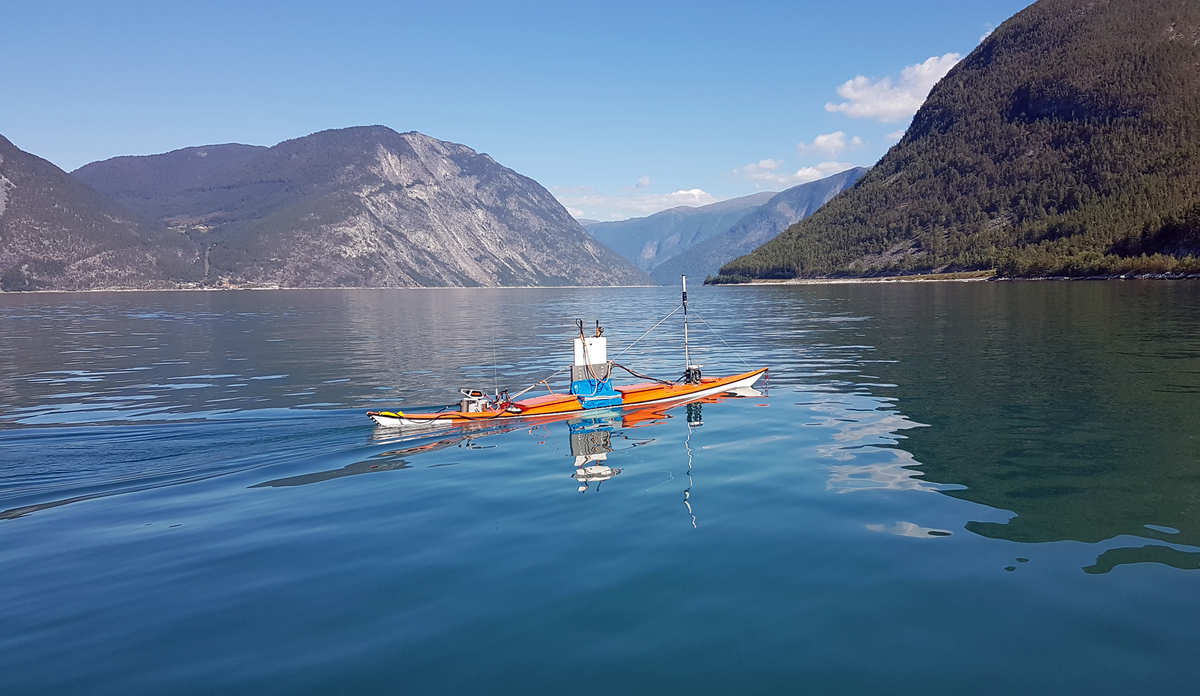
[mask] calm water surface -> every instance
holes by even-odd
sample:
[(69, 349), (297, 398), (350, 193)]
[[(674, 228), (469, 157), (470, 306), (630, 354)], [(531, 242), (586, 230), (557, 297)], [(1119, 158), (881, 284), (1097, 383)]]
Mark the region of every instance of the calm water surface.
[[(1200, 285), (1191, 282), (1045, 282), (697, 289), (693, 338), (708, 375), (770, 365), (766, 392), (651, 413), (414, 436), (373, 428), (364, 411), (448, 403), (459, 386), (522, 389), (567, 364), (575, 317), (602, 320), (615, 355), (678, 305), (674, 289), (222, 292), (0, 295), (0, 692), (45, 694), (736, 693), (956, 694), (1067, 693), (1196, 693), (1195, 649), (1200, 629)], [(671, 379), (683, 371), (680, 326), (674, 318), (619, 359), (635, 369)], [(582, 442), (601, 450), (620, 474), (585, 485), (572, 477)]]

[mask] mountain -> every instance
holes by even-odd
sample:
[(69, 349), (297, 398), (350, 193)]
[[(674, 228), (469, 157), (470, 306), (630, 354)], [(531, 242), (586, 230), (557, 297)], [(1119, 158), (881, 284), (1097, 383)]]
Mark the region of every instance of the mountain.
[(133, 212), (98, 193), (49, 162), (21, 150), (0, 135), (0, 288), (4, 291), (49, 289), (70, 290), (102, 288), (170, 287), (178, 280), (199, 280), (190, 264), (197, 249), (186, 237), (143, 224)]
[(701, 278), (716, 274), (722, 265), (737, 257), (745, 254), (777, 236), (794, 223), (809, 216), (840, 192), (854, 185), (868, 170), (858, 167), (815, 181), (793, 187), (775, 195), (762, 205), (746, 215), (725, 232), (708, 238), (659, 264), (650, 274), (655, 281), (664, 284), (675, 283), (681, 274)]
[(682, 206), (670, 209), (645, 217), (613, 222), (603, 222), (587, 225), (586, 229), (592, 237), (632, 261), (643, 270), (650, 270), (667, 259), (708, 238), (724, 232), (747, 213), (759, 207), (773, 196), (774, 192), (763, 192), (699, 207)]
[(1200, 251), (1200, 4), (1178, 0), (1039, 0), (1001, 25), (933, 88), (905, 135), (855, 187), (770, 242), (721, 268), (727, 276), (778, 278), (842, 274), (859, 275), (995, 268), (1007, 275), (1075, 275), (1200, 271), (1195, 255)]
[(122, 156), (86, 165), (72, 172), (72, 176), (153, 221), (169, 216), (167, 202), (185, 192), (203, 188), (215, 178), (245, 165), (268, 148), (241, 144), (223, 144), (186, 148), (159, 155), (145, 156)]
[(145, 157), (122, 157), (86, 165), (75, 176), (157, 223), (183, 233), (201, 248), (201, 275), (207, 283), (263, 284), (290, 287), (367, 286), (375, 287), (424, 286), (621, 285), (648, 283), (648, 278), (629, 262), (590, 238), (548, 191), (535, 182), (462, 145), (444, 142), (416, 132), (400, 133), (379, 125), (324, 131), (266, 148), (237, 145), (205, 146)]

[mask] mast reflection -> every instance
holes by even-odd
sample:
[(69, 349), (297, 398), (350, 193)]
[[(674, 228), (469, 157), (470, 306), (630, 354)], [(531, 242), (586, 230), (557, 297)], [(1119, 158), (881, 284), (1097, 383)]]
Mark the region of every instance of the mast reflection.
[(685, 441), (685, 448), (687, 452), (688, 464), (687, 476), (688, 480), (688, 486), (684, 492), (684, 503), (691, 518), (693, 529), (698, 528), (695, 514), (690, 504), (690, 496), (693, 483), (692, 473), (693, 467), (693, 452), (690, 445), (691, 437), (695, 428), (703, 426), (702, 411), (702, 404), (697, 402), (687, 404), (687, 413), (688, 435)]

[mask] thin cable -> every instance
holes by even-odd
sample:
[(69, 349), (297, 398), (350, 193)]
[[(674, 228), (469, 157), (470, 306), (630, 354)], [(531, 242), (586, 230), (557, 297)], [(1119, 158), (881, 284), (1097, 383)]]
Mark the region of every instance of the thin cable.
[(653, 327), (615, 356), (614, 359), (618, 358), (626, 352), (642, 339), (672, 316), (682, 308), (682, 304), (676, 308)]
[(693, 314), (705, 325), (708, 330), (720, 340), (740, 360), (748, 367), (750, 367), (749, 363), (742, 357), (740, 353), (727, 343), (708, 323), (703, 317), (693, 310)]
[(663, 380), (648, 376), (634, 371), (627, 367), (612, 361), (612, 366), (622, 369), (635, 377), (652, 381), (666, 385), (674, 385), (674, 382)]
[(548, 380), (571, 368), (568, 365), (568, 368), (564, 368), (552, 374), (521, 391), (511, 397), (510, 400), (514, 400), (518, 397), (544, 383), (548, 383)]

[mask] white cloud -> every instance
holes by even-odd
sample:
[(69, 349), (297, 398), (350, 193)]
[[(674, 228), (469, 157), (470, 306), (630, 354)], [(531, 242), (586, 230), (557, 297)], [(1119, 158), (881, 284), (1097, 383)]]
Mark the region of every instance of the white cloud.
[[(809, 151), (822, 152), (831, 155), (835, 155), (847, 149), (846, 132), (838, 131), (833, 133), (816, 136), (811, 143), (801, 143), (796, 146), (801, 153)], [(860, 137), (856, 136), (850, 139), (849, 147), (856, 148), (863, 146), (863, 142)]]
[(995, 31), (995, 27), (990, 24), (985, 24), (985, 32), (981, 35), (979, 39), (979, 43), (981, 43), (991, 35)]
[(648, 175), (642, 175), (638, 180), (634, 188), (649, 188), (651, 184)]
[(733, 170), (733, 176), (754, 182), (757, 187), (769, 186), (783, 189), (821, 179), (853, 167), (855, 165), (831, 161), (823, 162), (813, 167), (802, 167), (793, 173), (781, 169), (784, 160), (765, 159)]
[(831, 112), (842, 112), (853, 118), (873, 118), (883, 122), (895, 122), (914, 115), (924, 101), (932, 87), (963, 57), (957, 53), (948, 53), (940, 57), (934, 56), (919, 64), (907, 66), (902, 71), (899, 80), (894, 86), (890, 77), (875, 80), (859, 75), (837, 88), (837, 94), (848, 101), (839, 104), (827, 103), (825, 109)]
[[(746, 171), (764, 171), (773, 172), (783, 165), (784, 160), (776, 160), (768, 158), (759, 161), (757, 164), (750, 164), (743, 168)], [(737, 170), (734, 170), (736, 175)]]
[(905, 134), (907, 129), (903, 129), (889, 133), (885, 136), (890, 140), (894, 140), (899, 141)]
[(680, 206), (689, 206), (696, 207), (718, 202), (724, 199), (699, 189), (679, 190), (671, 193), (661, 194), (635, 194), (615, 196), (595, 193), (590, 187), (551, 187), (551, 192), (568, 210), (575, 217), (585, 216), (600, 219), (623, 219), (628, 217), (643, 216)]

